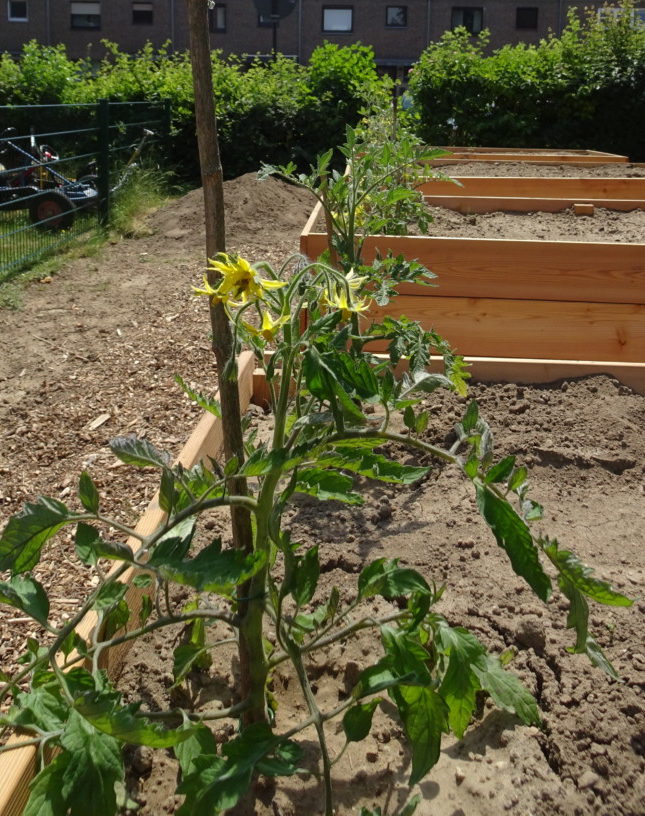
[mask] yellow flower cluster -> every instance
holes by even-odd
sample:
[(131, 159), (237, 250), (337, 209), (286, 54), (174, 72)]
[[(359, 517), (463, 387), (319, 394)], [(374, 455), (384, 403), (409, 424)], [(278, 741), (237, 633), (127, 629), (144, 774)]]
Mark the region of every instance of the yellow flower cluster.
[(221, 273), (222, 279), (216, 288), (211, 287), (205, 275), (203, 288), (194, 288), (194, 293), (211, 297), (211, 302), (215, 304), (220, 302), (235, 309), (252, 301), (263, 300), (266, 291), (280, 288), (286, 286), (285, 282), (260, 278), (256, 270), (244, 259), (237, 256), (219, 252), (215, 259), (209, 259), (210, 267)]
[(359, 314), (368, 310), (370, 305), (370, 301), (364, 298), (361, 299), (355, 298), (355, 293), (359, 290), (366, 278), (357, 275), (351, 270), (345, 277), (345, 285), (337, 285), (327, 290), (323, 297), (323, 303), (330, 308), (340, 310), (344, 321), (349, 320), (352, 313)]

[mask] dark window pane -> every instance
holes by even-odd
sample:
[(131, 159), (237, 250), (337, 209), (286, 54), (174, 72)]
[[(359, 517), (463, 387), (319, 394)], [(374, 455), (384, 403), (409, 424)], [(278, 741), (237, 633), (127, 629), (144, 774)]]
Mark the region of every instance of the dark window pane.
[(386, 26), (391, 27), (405, 27), (407, 24), (407, 6), (388, 6), (386, 9)]
[(518, 7), (516, 10), (516, 29), (535, 30), (538, 26), (538, 7)]
[(464, 27), (470, 34), (475, 35), (479, 34), (483, 27), (483, 9), (480, 7), (453, 7), (451, 17), (451, 28)]

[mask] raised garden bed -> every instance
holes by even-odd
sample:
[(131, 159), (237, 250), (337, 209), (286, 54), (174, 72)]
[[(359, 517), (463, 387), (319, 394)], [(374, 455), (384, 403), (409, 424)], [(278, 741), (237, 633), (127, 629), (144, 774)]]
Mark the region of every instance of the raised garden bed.
[(625, 211), (636, 209), (645, 209), (645, 178), (586, 178), (502, 177), (454, 177), (459, 184), (441, 180), (427, 181), (420, 189), (429, 204), (444, 207), (464, 213), (480, 213), (498, 211), (519, 211), (524, 212), (539, 211), (558, 212), (578, 204), (589, 204), (593, 206)]
[[(550, 241), (383, 235), (367, 237), (364, 247), (364, 258), (369, 264), (378, 252), (383, 257), (389, 252), (420, 261), (438, 276), (437, 287), (401, 286), (399, 298), (389, 307), (450, 339), (455, 348), (471, 361), (473, 377), (506, 379), (505, 369), (515, 381), (533, 382), (586, 373), (608, 372), (640, 391), (645, 393), (645, 243), (628, 244), (578, 241)], [(315, 231), (320, 212), (317, 206), (301, 234), (300, 250), (310, 258), (317, 258), (327, 247), (327, 235)], [(374, 304), (369, 318), (377, 320), (385, 313)]]
[(628, 162), (628, 156), (591, 150), (532, 149), (484, 147), (443, 146), (442, 149), (450, 152), (450, 156), (434, 160), (432, 164), (438, 165), (457, 161), (516, 161), (552, 164), (587, 164), (620, 163)]
[[(0, 816), (20, 816), (27, 801), (30, 781), (37, 772), (37, 754), (35, 748), (28, 746), (0, 755), (0, 777), (3, 781), (0, 787)], [(200, 461), (218, 455), (223, 443), (221, 421), (208, 413), (203, 416), (180, 453), (178, 460), (185, 468), (190, 468)], [(251, 401), (253, 389), (254, 358), (252, 352), (243, 352), (239, 359), (239, 390), (241, 410), (245, 411)], [(166, 516), (159, 506), (156, 494), (135, 528), (140, 534), (148, 535), (162, 524)], [(136, 574), (136, 569), (129, 569), (120, 580), (130, 586), (125, 599), (131, 611), (130, 626), (136, 625), (138, 612), (145, 590), (134, 586), (132, 580)], [(118, 675), (132, 642), (127, 642), (108, 652), (104, 667), (112, 677)], [(96, 614), (88, 614), (75, 631), (87, 641), (96, 625)], [(138, 539), (128, 539), (127, 544), (136, 550), (139, 545)], [(7, 742), (21, 742), (21, 736), (14, 736)]]

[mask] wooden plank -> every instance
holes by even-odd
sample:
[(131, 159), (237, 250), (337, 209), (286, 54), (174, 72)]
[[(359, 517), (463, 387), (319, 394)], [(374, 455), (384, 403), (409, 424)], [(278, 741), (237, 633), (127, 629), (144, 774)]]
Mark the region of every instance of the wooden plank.
[(431, 165), (462, 161), (510, 161), (558, 164), (576, 164), (625, 163), (629, 161), (627, 156), (587, 150), (528, 149), (508, 148), (455, 147), (443, 146), (439, 148), (452, 154), (448, 157), (431, 160)]
[[(36, 748), (31, 746), (0, 754), (0, 816), (20, 816), (28, 798), (30, 781), (36, 772)], [(208, 456), (216, 456), (222, 444), (221, 421), (211, 414), (206, 414), (200, 421), (179, 455), (177, 462), (188, 468)], [(238, 359), (239, 373), (238, 381), (241, 407), (243, 411), (248, 407), (253, 391), (254, 356), (252, 352), (243, 352)], [(144, 536), (154, 532), (165, 519), (165, 515), (158, 505), (158, 494), (153, 498), (135, 529)], [(131, 621), (136, 625), (144, 591), (131, 584), (124, 598), (131, 609)], [(114, 650), (114, 654), (109, 656), (107, 667), (112, 676), (118, 673), (131, 643), (125, 643)], [(91, 633), (97, 621), (95, 613), (88, 613), (76, 631), (86, 639)], [(129, 583), (138, 571), (130, 568), (120, 579), (125, 583)], [(127, 543), (136, 550), (140, 544), (137, 538), (130, 538)], [(14, 736), (7, 742), (15, 744), (24, 741), (24, 737)], [(117, 563), (110, 572), (118, 569)]]
[(459, 153), (468, 155), (477, 154), (496, 154), (526, 156), (557, 156), (564, 155), (574, 157), (590, 157), (601, 158), (605, 157), (623, 159), (628, 158), (622, 155), (587, 149), (532, 148), (504, 147), (462, 146), (438, 146), (439, 149), (455, 153)]
[[(571, 242), (528, 241), (415, 236), (369, 236), (365, 243), (364, 256), (368, 263), (373, 260), (378, 249), (383, 257), (389, 251), (421, 262), (437, 275), (436, 287), (401, 286), (401, 293), (434, 297), (503, 298), (566, 301), (579, 301), (582, 293), (586, 302), (645, 304), (645, 244), (623, 244)], [(326, 248), (326, 237), (317, 233), (311, 233), (301, 238), (301, 251), (314, 259)]]
[(576, 200), (599, 199), (632, 199), (638, 201), (645, 201), (645, 177), (625, 178), (552, 178), (512, 177), (472, 177), (456, 176), (454, 182), (438, 179), (425, 181), (418, 189), (426, 196), (472, 196), (557, 199), (562, 198)]
[[(469, 196), (428, 195), (424, 197), (426, 203), (431, 206), (438, 206), (468, 215), (495, 212), (560, 212), (570, 208), (582, 198), (528, 198)], [(632, 211), (636, 209), (645, 209), (645, 200), (625, 199), (602, 199), (586, 198), (581, 200), (593, 206), (619, 211)]]
[[(645, 305), (527, 301), (479, 298), (421, 298), (402, 294), (385, 309), (373, 305), (369, 312), (369, 319), (379, 321), (385, 314), (404, 315), (419, 322), (427, 329), (433, 328), (441, 335), (447, 338), (460, 354), (493, 357), (509, 357), (628, 362), (645, 363)], [(370, 350), (383, 351), (385, 343), (369, 343)]]

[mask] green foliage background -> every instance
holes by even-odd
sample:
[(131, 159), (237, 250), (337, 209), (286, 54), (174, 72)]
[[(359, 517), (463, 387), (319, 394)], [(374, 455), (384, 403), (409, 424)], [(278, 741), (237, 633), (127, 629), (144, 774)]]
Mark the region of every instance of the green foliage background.
[(411, 75), (409, 89), (415, 103), (410, 119), (420, 136), (429, 144), (592, 149), (626, 154), (634, 161), (645, 161), (645, 26), (632, 22), (629, 4), (625, 4), (625, 14), (600, 21), (594, 13), (582, 19), (572, 14), (561, 37), (552, 36), (535, 46), (524, 45), (506, 46), (491, 54), (487, 54), (488, 32), (472, 39), (464, 29), (448, 32), (426, 50)]
[[(388, 81), (378, 77), (372, 49), (358, 44), (341, 48), (328, 42), (316, 50), (305, 67), (281, 56), (267, 64), (256, 61), (249, 64), (238, 58), (223, 58), (220, 52), (213, 52), (212, 59), (215, 100), (223, 165), (228, 178), (258, 169), (262, 162), (309, 164), (319, 153), (344, 141), (346, 123), (354, 123), (368, 100), (386, 101)], [(18, 105), (60, 103), (79, 105), (107, 98), (113, 101), (151, 101), (169, 98), (172, 108), (171, 161), (184, 177), (198, 177), (192, 80), (189, 54), (154, 50), (150, 44), (134, 56), (121, 52), (116, 44), (107, 44), (108, 56), (97, 66), (87, 61), (71, 61), (63, 46), (46, 47), (33, 42), (25, 46), (19, 62), (5, 54), (0, 57), (0, 105)], [(65, 111), (60, 124), (53, 117), (46, 127), (68, 129), (87, 126), (87, 112), (80, 108), (74, 112)], [(29, 122), (17, 123), (28, 130)]]
[[(400, 118), (428, 144), (597, 149), (625, 154), (635, 161), (645, 161), (645, 27), (633, 23), (629, 13), (600, 22), (594, 15), (579, 19), (573, 12), (561, 37), (550, 36), (535, 46), (520, 44), (489, 53), (487, 31), (472, 39), (464, 29), (448, 32), (425, 50), (410, 76), (409, 91), (414, 104)], [(388, 108), (392, 81), (378, 76), (372, 48), (358, 44), (342, 47), (327, 42), (315, 50), (306, 66), (281, 56), (271, 63), (251, 62), (212, 52), (213, 76), (223, 165), (228, 178), (257, 169), (262, 163), (285, 164), (292, 161), (304, 170), (320, 153), (343, 142), (346, 124), (355, 125), (367, 104)], [(0, 105), (92, 103), (103, 97), (115, 101), (172, 100), (173, 131), (170, 142), (171, 162), (183, 178), (198, 178), (191, 72), (188, 55), (145, 47), (136, 55), (124, 54), (115, 44), (107, 44), (107, 56), (99, 65), (68, 59), (64, 46), (45, 47), (31, 41), (17, 62), (6, 54), (0, 56)], [(76, 112), (52, 113), (46, 127), (53, 130), (87, 126), (87, 112), (79, 107)], [(16, 113), (16, 121), (6, 122), (26, 132), (31, 123)]]

